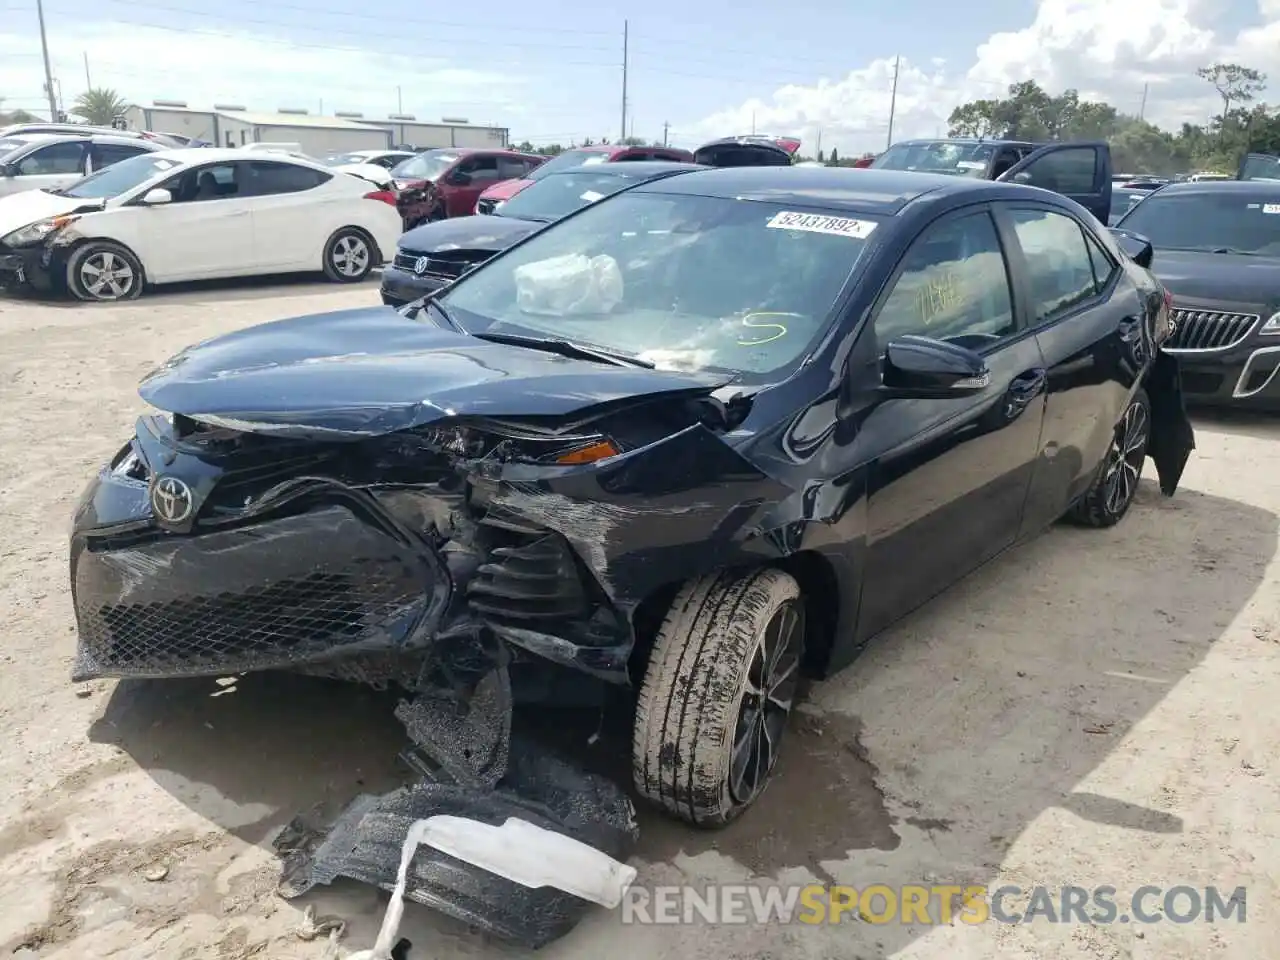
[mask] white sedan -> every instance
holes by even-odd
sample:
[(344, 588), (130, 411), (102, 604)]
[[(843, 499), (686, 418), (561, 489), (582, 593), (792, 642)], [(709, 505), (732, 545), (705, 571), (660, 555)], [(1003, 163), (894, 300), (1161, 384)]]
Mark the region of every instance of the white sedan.
[(159, 151), (125, 160), (58, 191), (29, 191), (0, 199), (0, 286), (28, 283), (39, 290), (67, 290), (81, 300), (112, 301), (136, 298), (146, 285), (219, 278), (321, 270), (333, 282), (360, 282), (393, 251), (402, 231), (399, 211), (366, 181), (331, 169), (317, 161), (243, 149), (212, 149)]

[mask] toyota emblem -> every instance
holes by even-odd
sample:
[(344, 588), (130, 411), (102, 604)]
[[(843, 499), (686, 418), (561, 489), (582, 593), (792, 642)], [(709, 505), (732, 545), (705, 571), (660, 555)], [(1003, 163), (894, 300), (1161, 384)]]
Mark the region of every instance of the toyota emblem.
[(170, 525), (181, 524), (190, 517), (194, 506), (194, 498), (190, 487), (183, 481), (175, 477), (161, 477), (154, 485), (151, 498), (153, 511), (158, 519)]
[(424, 275), (429, 265), (429, 258), (425, 256), (419, 258), (415, 261), (413, 269), (415, 274), (419, 276)]

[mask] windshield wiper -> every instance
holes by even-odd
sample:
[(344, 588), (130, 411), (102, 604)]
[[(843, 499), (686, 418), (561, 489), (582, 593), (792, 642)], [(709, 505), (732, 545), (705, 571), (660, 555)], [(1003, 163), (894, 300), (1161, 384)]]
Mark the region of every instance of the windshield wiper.
[(615, 353), (583, 345), (561, 338), (545, 338), (499, 333), (471, 333), (476, 339), (546, 351), (572, 358), (592, 360), (618, 366), (632, 366), (648, 369), (655, 369), (655, 363), (629, 355)]
[(1216, 254), (1226, 254), (1251, 256), (1256, 255), (1253, 251), (1246, 251), (1228, 247), (1219, 247), (1207, 251)]

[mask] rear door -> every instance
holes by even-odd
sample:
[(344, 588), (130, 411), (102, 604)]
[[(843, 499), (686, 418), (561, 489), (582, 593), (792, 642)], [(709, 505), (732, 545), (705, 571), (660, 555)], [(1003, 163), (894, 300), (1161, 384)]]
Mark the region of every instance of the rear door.
[(1047, 395), (1044, 428), (1023, 521), (1023, 534), (1031, 534), (1060, 518), (1072, 501), (1088, 487), (1111, 442), (1116, 425), (1145, 363), (1145, 297), (1093, 234), (1091, 228), (1058, 207), (1019, 202), (994, 204), (1018, 285), (1021, 322), (1033, 330), (1047, 369)]
[(245, 197), (251, 213), (256, 263), (262, 270), (305, 267), (318, 270), (323, 261), (323, 247), (328, 235), (326, 227), (331, 219), (328, 205), (344, 202), (345, 198), (338, 194), (323, 194), (317, 189), (334, 178), (332, 174), (293, 163), (264, 160), (254, 160), (241, 163), (241, 195)]
[(146, 146), (139, 144), (107, 143), (95, 142), (90, 146), (89, 167), (90, 172), (95, 172), (120, 161), (143, 153), (154, 152)]
[(1104, 225), (1108, 222), (1111, 204), (1112, 184), (1112, 166), (1110, 148), (1105, 142), (1081, 142), (1077, 143), (1056, 143), (1038, 148), (998, 177), (1000, 181), (1015, 182), (1050, 190), (1066, 196), (1085, 207)]

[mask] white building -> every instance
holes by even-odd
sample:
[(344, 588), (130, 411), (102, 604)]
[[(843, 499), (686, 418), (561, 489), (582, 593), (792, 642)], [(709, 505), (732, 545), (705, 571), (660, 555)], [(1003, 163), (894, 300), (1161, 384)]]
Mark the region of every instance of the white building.
[(240, 105), (217, 104), (210, 110), (191, 109), (185, 102), (158, 100), (147, 106), (130, 106), (125, 114), (129, 128), (182, 135), (229, 147), (258, 142), (298, 143), (304, 152), (317, 156), (364, 149), (377, 149), (405, 143), (419, 149), (438, 147), (502, 148), (508, 145), (509, 135), (507, 128), (475, 125), (453, 118), (436, 123), (420, 122), (412, 115), (394, 115), (384, 120), (366, 119), (361, 114), (343, 113), (333, 116), (314, 115), (303, 109), (284, 109), (269, 114), (251, 111)]

